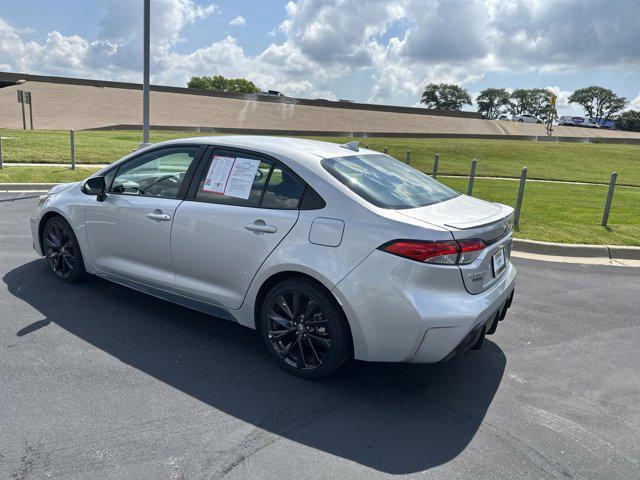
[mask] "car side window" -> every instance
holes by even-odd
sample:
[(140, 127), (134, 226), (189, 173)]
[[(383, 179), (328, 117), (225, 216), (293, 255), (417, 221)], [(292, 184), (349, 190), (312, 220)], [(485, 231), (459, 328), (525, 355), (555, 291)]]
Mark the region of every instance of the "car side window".
[(272, 161), (247, 153), (239, 153), (228, 151), (215, 150), (210, 155), (202, 176), (199, 181), (195, 199), (197, 201), (230, 205), (259, 207), (266, 183), (272, 168)]
[(217, 149), (211, 153), (199, 182), (195, 196), (196, 201), (240, 206), (259, 207), (273, 209), (298, 209), (304, 190), (305, 184), (277, 162), (255, 154)]
[(297, 209), (304, 190), (304, 184), (296, 179), (292, 174), (276, 165), (273, 169), (270, 177), (263, 197), (261, 206), (264, 208), (277, 209)]
[(109, 191), (112, 193), (130, 195), (169, 198), (177, 198), (179, 190), (188, 169), (197, 154), (199, 147), (193, 146), (184, 146), (182, 147), (169, 147), (145, 153), (127, 162), (119, 167)]

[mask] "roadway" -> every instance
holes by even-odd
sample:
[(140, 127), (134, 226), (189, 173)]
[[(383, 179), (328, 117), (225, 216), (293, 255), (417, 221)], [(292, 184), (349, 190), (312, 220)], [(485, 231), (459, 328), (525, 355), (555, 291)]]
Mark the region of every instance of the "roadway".
[(70, 286), (55, 279), (32, 250), (27, 218), (36, 201), (27, 194), (0, 194), (0, 370), (2, 377), (0, 392), (0, 478), (114, 478), (160, 479), (385, 478), (396, 475), (425, 479), (566, 479), (639, 478), (640, 467), (640, 268), (567, 264), (514, 259), (520, 274), (513, 306), (493, 337), (488, 337), (483, 349), (442, 365), (391, 365), (354, 362), (329, 379), (309, 382), (287, 375), (272, 362), (255, 333), (238, 325), (179, 307), (95, 278)]

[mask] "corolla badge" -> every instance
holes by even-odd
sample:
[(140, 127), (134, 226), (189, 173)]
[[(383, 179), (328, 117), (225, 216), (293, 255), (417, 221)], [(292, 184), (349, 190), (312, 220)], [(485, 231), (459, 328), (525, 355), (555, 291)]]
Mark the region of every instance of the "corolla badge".
[(478, 281), (483, 279), (485, 275), (485, 271), (480, 271), (482, 272), (476, 272), (467, 274), (467, 278), (468, 278), (472, 281)]

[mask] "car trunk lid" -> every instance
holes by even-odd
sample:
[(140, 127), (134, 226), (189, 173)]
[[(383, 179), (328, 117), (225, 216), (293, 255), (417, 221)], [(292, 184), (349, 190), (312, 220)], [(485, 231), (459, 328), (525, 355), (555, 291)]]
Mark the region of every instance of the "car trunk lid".
[(511, 250), (511, 229), (513, 213), (513, 208), (505, 205), (489, 202), (465, 195), (461, 195), (450, 200), (427, 206), (413, 209), (399, 210), (398, 212), (407, 217), (449, 230), (456, 240), (480, 239), (487, 245), (478, 258), (468, 265), (459, 265), (465, 286), (469, 293), (475, 294), (484, 291), (496, 282), (501, 276), (506, 268), (500, 269), (499, 259), (501, 252), (504, 257), (505, 266), (509, 262)]

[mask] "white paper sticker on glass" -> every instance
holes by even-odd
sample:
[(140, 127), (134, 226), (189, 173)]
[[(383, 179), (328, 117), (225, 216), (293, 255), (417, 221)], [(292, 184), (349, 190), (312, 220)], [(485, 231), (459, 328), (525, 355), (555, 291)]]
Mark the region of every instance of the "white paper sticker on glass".
[(251, 159), (219, 156), (214, 156), (208, 171), (203, 188), (204, 191), (248, 200), (251, 190), (260, 161)]
[(260, 162), (259, 160), (240, 158), (236, 158), (225, 190), (225, 195), (238, 198), (247, 199), (249, 198), (251, 190)]
[(234, 157), (214, 156), (211, 162), (203, 187), (203, 191), (220, 194), (224, 194), (235, 159)]

